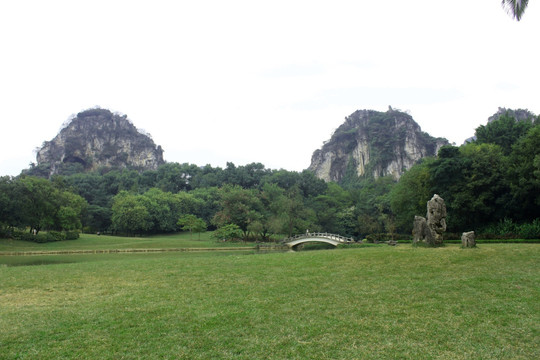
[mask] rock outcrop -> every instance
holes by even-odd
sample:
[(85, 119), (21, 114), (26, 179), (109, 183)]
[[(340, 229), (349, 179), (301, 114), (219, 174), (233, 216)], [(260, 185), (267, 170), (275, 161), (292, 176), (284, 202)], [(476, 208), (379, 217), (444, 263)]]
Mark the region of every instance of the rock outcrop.
[[(517, 122), (530, 120), (535, 118), (536, 116), (535, 114), (526, 109), (516, 109), (518, 110), (508, 109), (503, 107), (499, 107), (496, 113), (489, 117), (487, 121), (487, 125), (499, 119), (504, 116), (508, 116), (514, 118)], [(463, 144), (467, 144), (476, 140), (476, 134), (475, 136), (470, 137), (465, 140)]]
[(469, 231), (471, 232), (463, 232), (461, 237), (462, 245), (463, 248), (471, 248), (476, 247), (475, 232), (473, 231)]
[(414, 220), (413, 229), (412, 234), (413, 232), (413, 244), (424, 243), (429, 244), (431, 236), (431, 232), (428, 226), (427, 227), (427, 222), (425, 218), (421, 216), (415, 216)]
[(443, 234), (446, 230), (446, 206), (443, 199), (439, 195), (435, 194), (427, 203), (427, 219), (420, 216), (415, 216), (413, 227), (413, 244), (417, 245), (422, 244), (430, 246), (441, 246), (443, 243)]
[(488, 124), (506, 115), (512, 117), (517, 121), (524, 121), (532, 119), (535, 117), (535, 114), (531, 112), (527, 109), (508, 109), (503, 107), (499, 107), (496, 113), (488, 118)]
[(439, 195), (435, 194), (432, 199), (428, 201), (427, 206), (427, 224), (431, 232), (433, 239), (431, 245), (437, 246), (442, 245), (443, 241), (443, 234), (446, 230), (446, 218), (447, 214), (445, 202)]
[(140, 133), (125, 115), (114, 114), (108, 110), (99, 108), (82, 111), (64, 127), (55, 138), (50, 141), (46, 141), (37, 153), (38, 168), (44, 170), (50, 176), (68, 170), (90, 171), (105, 167), (110, 168), (132, 168), (140, 170), (155, 169), (164, 162), (162, 146), (156, 146), (153, 140), (147, 135)]
[(405, 170), (409, 169), (419, 160), (428, 156), (435, 156), (441, 146), (449, 144), (446, 139), (432, 137), (426, 133), (422, 132), (420, 126), (406, 113), (390, 109), (386, 112), (381, 112), (370, 110), (358, 110), (346, 118), (344, 123), (336, 130), (329, 141), (325, 142), (322, 148), (317, 150), (313, 153), (309, 170), (313, 171), (318, 177), (327, 181), (334, 181), (339, 182), (348, 174), (359, 176), (371, 175), (376, 178), (382, 176), (391, 175), (397, 180)]

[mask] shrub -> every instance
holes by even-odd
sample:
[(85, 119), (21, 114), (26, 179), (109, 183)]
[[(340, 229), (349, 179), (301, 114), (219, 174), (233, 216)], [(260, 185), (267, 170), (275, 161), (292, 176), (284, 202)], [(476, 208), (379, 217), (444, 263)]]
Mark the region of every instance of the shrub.
[(65, 240), (75, 240), (79, 238), (79, 232), (77, 231), (66, 231), (65, 234)]
[(47, 234), (49, 239), (47, 240), (50, 240), (46, 242), (61, 241), (62, 241), (66, 239), (66, 237), (65, 233), (57, 231), (49, 231)]
[(527, 239), (539, 239), (540, 237), (540, 219), (536, 219), (531, 223), (526, 223), (519, 226), (517, 230), (520, 236), (521, 237)]
[(336, 248), (341, 249), (360, 248), (371, 247), (383, 246), (387, 246), (384, 244), (378, 244), (360, 243), (352, 243), (348, 244), (338, 244), (336, 247)]
[(443, 236), (443, 241), (452, 240), (457, 240), (461, 241), (461, 234), (455, 233), (444, 233)]
[(489, 225), (482, 229), (479, 236), (485, 239), (514, 239), (518, 238), (533, 239), (540, 239), (540, 219), (536, 219), (529, 223), (518, 224), (509, 219), (503, 219), (497, 223)]
[(29, 232), (25, 232), (18, 230), (13, 230), (11, 233), (11, 238), (17, 240), (33, 242), (38, 243), (43, 243), (60, 241), (69, 240), (74, 240), (79, 238), (79, 234), (78, 231), (71, 231), (63, 232), (55, 231), (41, 232), (36, 235)]
[(12, 230), (8, 228), (0, 227), (0, 238), (12, 238)]
[(412, 235), (407, 234), (403, 234), (379, 233), (373, 233), (375, 234), (370, 234), (366, 236), (366, 238), (367, 242), (372, 243), (394, 240), (412, 240)]
[(215, 239), (224, 241), (231, 240), (236, 240), (241, 238), (242, 236), (242, 231), (237, 225), (233, 224), (228, 224), (216, 229), (212, 235)]

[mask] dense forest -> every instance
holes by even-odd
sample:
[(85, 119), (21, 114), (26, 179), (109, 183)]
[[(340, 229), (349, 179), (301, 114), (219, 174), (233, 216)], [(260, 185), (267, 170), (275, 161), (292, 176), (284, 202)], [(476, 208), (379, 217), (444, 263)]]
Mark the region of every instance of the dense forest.
[(540, 238), (540, 116), (518, 121), (508, 113), (476, 129), (475, 139), (461, 146), (443, 146), (436, 157), (423, 159), (404, 174), (397, 183), (392, 177), (346, 176), (341, 183), (325, 182), (307, 170), (300, 172), (267, 169), (260, 163), (237, 166), (229, 162), (225, 168), (190, 164), (165, 163), (156, 170), (138, 171), (131, 169), (104, 169), (93, 172), (82, 172), (77, 168), (66, 167), (48, 180), (38, 166), (32, 166), (17, 177), (0, 176), (0, 237), (10, 236), (18, 231), (38, 233), (42, 230), (61, 232), (80, 230), (85, 232), (139, 235), (184, 231), (216, 230), (220, 238), (242, 238), (249, 241), (266, 241), (308, 230), (336, 233), (357, 238), (410, 237), (414, 215), (425, 215), (427, 202), (435, 192), (445, 200), (448, 211), (448, 236), (472, 230), (485, 236), (505, 236), (527, 238)]

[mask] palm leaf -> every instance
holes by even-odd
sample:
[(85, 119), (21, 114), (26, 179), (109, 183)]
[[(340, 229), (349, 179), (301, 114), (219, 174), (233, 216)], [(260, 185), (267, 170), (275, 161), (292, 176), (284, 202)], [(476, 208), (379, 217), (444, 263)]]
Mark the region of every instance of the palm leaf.
[(528, 4), (528, 0), (502, 0), (502, 5), (505, 10), (515, 19), (519, 21), (523, 15)]

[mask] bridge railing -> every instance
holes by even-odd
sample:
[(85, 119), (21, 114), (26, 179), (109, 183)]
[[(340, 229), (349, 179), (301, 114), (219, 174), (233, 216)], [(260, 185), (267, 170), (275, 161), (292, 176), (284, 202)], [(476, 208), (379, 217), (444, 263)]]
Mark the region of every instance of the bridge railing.
[(339, 242), (345, 243), (354, 242), (353, 238), (343, 236), (335, 234), (327, 233), (321, 233), (317, 232), (313, 233), (309, 232), (304, 234), (299, 234), (288, 238), (284, 238), (281, 243), (286, 243), (301, 239), (314, 237), (317, 238), (325, 238), (335, 240)]

